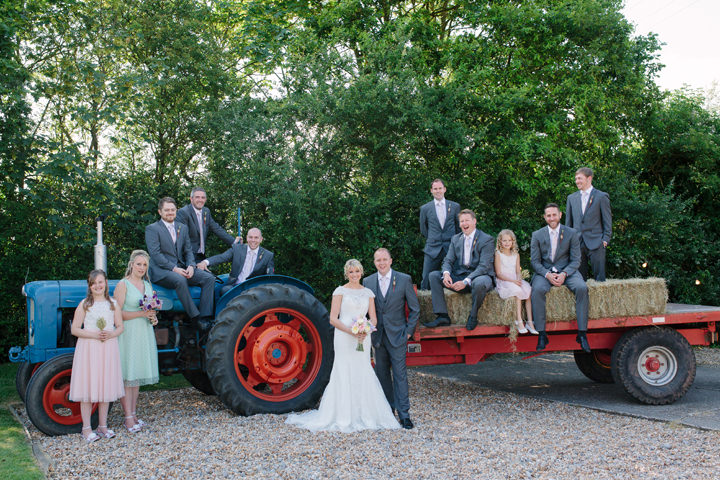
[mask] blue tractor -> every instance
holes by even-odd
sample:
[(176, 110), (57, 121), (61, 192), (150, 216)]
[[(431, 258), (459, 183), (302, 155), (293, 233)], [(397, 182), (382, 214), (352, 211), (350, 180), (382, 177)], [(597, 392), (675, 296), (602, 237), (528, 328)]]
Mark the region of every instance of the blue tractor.
[[(174, 291), (153, 285), (164, 304), (155, 331), (158, 349), (158, 362), (161, 374), (181, 373), (194, 387), (206, 394), (216, 394), (229, 409), (238, 414), (282, 413), (314, 407), (328, 382), (333, 359), (332, 333), (327, 310), (315, 297), (312, 287), (298, 279), (281, 275), (265, 275), (248, 279), (220, 297), (220, 283), (215, 285), (215, 324), (207, 335), (202, 334), (189, 320)], [(29, 418), (39, 430), (49, 435), (62, 435), (81, 431), (80, 405), (68, 399), (75, 340), (70, 331), (74, 310), (86, 294), (87, 283), (83, 280), (29, 282), (21, 289), (27, 300), (28, 346), (11, 348), (10, 360), (21, 363), (16, 376), (17, 391), (24, 401)], [(191, 294), (197, 304), (200, 296), (200, 287), (191, 287)], [(110, 280), (109, 285), (111, 295), (118, 281)], [(99, 223), (98, 243), (101, 244), (101, 227)], [(219, 277), (219, 282), (228, 279), (225, 275)], [(93, 428), (98, 423), (94, 413)]]

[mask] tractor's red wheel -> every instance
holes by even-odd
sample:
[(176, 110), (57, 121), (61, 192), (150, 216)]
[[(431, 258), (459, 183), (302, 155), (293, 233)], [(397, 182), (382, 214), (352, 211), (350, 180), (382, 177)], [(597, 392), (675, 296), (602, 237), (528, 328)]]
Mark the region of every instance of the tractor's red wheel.
[(266, 285), (248, 290), (230, 302), (219, 315), (206, 346), (207, 368), (213, 387), (223, 402), (236, 413), (247, 415), (258, 413), (282, 413), (304, 409), (315, 405), (327, 383), (332, 364), (332, 332), (325, 307), (307, 292), (294, 287), (282, 285)]
[[(73, 354), (65, 354), (56, 357), (42, 364), (32, 376), (27, 387), (25, 403), (28, 415), (33, 424), (42, 432), (53, 436), (80, 432), (82, 425), (82, 421), (80, 413), (80, 404), (69, 400), (69, 392), (73, 358)], [(94, 405), (92, 420), (93, 427), (97, 426), (97, 409)]]

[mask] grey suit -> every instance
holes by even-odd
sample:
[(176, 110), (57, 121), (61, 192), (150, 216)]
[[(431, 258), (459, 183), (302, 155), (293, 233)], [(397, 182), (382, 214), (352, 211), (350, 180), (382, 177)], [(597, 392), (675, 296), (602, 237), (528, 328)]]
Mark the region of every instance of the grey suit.
[(577, 326), (579, 331), (586, 331), (588, 322), (588, 292), (586, 284), (578, 270), (580, 262), (580, 244), (579, 233), (570, 227), (559, 225), (560, 231), (554, 260), (551, 259), (551, 243), (549, 231), (547, 226), (533, 232), (531, 240), (531, 263), (535, 272), (532, 279), (532, 286), (531, 297), (533, 321), (538, 331), (544, 331), (546, 324), (546, 295), (552, 285), (544, 276), (555, 269), (557, 273), (565, 272), (567, 276), (564, 284), (575, 294)]
[[(407, 377), (406, 356), (408, 336), (413, 334), (417, 325), (420, 310), (418, 298), (414, 290), (411, 277), (406, 274), (391, 270), (391, 281), (388, 287), (386, 296), (383, 296), (379, 284), (377, 272), (363, 279), (363, 285), (373, 291), (377, 318), (377, 331), (372, 333), (372, 343), (375, 348), (375, 371), (388, 401), (391, 406), (398, 411), (398, 415), (401, 420), (409, 417), (409, 391)], [(407, 303), (409, 313), (406, 320), (404, 307)]]
[[(223, 295), (234, 286), (243, 269), (248, 252), (249, 246), (245, 244), (233, 244), (231, 248), (222, 253), (206, 259), (208, 266), (212, 266), (230, 261), (232, 261), (231, 271), (227, 283), (222, 287), (221, 292)], [(258, 248), (258, 255), (253, 269), (246, 279), (261, 275), (270, 274), (274, 274), (274, 254), (260, 246)]]
[(579, 270), (584, 279), (588, 279), (588, 260), (592, 268), (594, 279), (603, 282), (606, 278), (605, 266), (606, 248), (603, 244), (604, 241), (609, 244), (612, 233), (612, 216), (609, 198), (608, 194), (593, 187), (590, 193), (585, 212), (582, 212), (582, 195), (580, 191), (575, 192), (568, 196), (566, 207), (566, 217), (565, 224), (580, 233), (581, 249), (581, 257)]
[(426, 239), (426, 243), (423, 250), (424, 254), (423, 270), (421, 284), (421, 290), (427, 290), (430, 288), (429, 283), (429, 273), (439, 269), (448, 249), (451, 240), (454, 235), (460, 232), (458, 217), (460, 207), (458, 203), (445, 199), (445, 203), (446, 217), (442, 228), (437, 215), (434, 199), (420, 207), (420, 229), (421, 233)]
[[(176, 221), (183, 223), (188, 227), (188, 234), (192, 245), (193, 253), (200, 253), (203, 259), (206, 251), (200, 252), (200, 231), (201, 227), (198, 222), (196, 212), (192, 204), (188, 204), (178, 210), (177, 214)], [(224, 242), (230, 247), (236, 239), (226, 232), (212, 217), (210, 211), (207, 207), (203, 207), (201, 211), (202, 223), (202, 229), (205, 247), (207, 247), (207, 237), (208, 231), (212, 231)]]
[(464, 245), (464, 236), (462, 232), (455, 235), (452, 239), (440, 271), (430, 272), (430, 282), (433, 311), (436, 315), (442, 315), (447, 316), (447, 307), (444, 295), (444, 287), (442, 281), (444, 271), (449, 272), (454, 282), (463, 280), (467, 278), (471, 281), (471, 285), (465, 287), (464, 292), (470, 290), (472, 294), (472, 304), (470, 312), (470, 318), (476, 318), (478, 310), (482, 304), (485, 296), (493, 287), (494, 269), (494, 238), (476, 228), (474, 235), (471, 251), (471, 259), (468, 265), (463, 265)]
[[(145, 238), (148, 251), (150, 256), (149, 275), (152, 282), (175, 290), (189, 318), (213, 316), (213, 295), (214, 279), (212, 275), (204, 271), (196, 269), (190, 280), (171, 270), (176, 267), (184, 268), (196, 265), (190, 241), (185, 224), (174, 222), (177, 240), (174, 244), (169, 231), (163, 222), (160, 220), (146, 227)], [(188, 285), (201, 286), (200, 310), (196, 307), (190, 295)]]

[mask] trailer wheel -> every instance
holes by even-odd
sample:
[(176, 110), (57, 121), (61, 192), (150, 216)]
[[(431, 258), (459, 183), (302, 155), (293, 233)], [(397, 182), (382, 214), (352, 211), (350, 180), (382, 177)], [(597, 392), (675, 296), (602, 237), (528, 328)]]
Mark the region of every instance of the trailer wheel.
[(611, 352), (608, 350), (593, 350), (590, 354), (583, 351), (574, 351), (574, 356), (575, 362), (580, 371), (588, 378), (599, 383), (614, 383), (611, 367)]
[(237, 414), (248, 415), (260, 413), (282, 413), (301, 410), (314, 406), (322, 394), (329, 379), (333, 358), (333, 338), (326, 308), (310, 294), (293, 286), (275, 284), (261, 286), (247, 290), (231, 301), (219, 315), (206, 344), (207, 371), (213, 387), (224, 404)]
[(182, 371), (182, 374), (187, 381), (195, 388), (200, 391), (208, 395), (215, 395), (216, 393), (212, 386), (211, 382), (209, 378), (206, 373), (201, 370), (195, 369), (191, 370), (187, 369)]
[(42, 363), (34, 363), (24, 362), (19, 365), (16, 375), (16, 387), (18, 394), (20, 398), (23, 402), (25, 401), (27, 386), (32, 376)]
[(612, 352), (612, 375), (616, 382), (622, 385), (629, 395), (645, 404), (658, 405), (671, 404), (683, 396), (693, 383), (696, 372), (696, 362), (694, 353), (689, 343), (680, 333), (671, 328), (645, 328), (631, 330), (625, 333), (618, 342)]
[[(80, 404), (69, 400), (70, 381), (73, 359), (73, 353), (55, 357), (43, 363), (32, 376), (27, 386), (25, 403), (28, 416), (34, 425), (45, 434), (52, 436), (63, 435), (80, 432), (82, 427), (82, 421), (80, 413)], [(91, 425), (96, 428), (98, 422), (97, 407), (94, 404)]]

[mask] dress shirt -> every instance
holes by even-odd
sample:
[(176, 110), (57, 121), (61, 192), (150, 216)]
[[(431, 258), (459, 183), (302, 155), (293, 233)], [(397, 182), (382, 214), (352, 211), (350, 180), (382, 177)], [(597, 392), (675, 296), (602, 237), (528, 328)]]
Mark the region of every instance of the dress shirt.
[(200, 239), (198, 253), (204, 253), (204, 246), (205, 248), (204, 239), (204, 231), (202, 217), (202, 210), (199, 210), (194, 207), (192, 208), (195, 212), (198, 223), (199, 229), (199, 237)]
[(440, 200), (435, 200), (435, 208), (436, 212), (441, 228), (444, 228), (444, 224), (446, 220), (446, 212), (445, 199)]
[(247, 278), (253, 270), (257, 259), (258, 249), (252, 250), (248, 245), (247, 252), (245, 262), (242, 270), (235, 284), (238, 284), (246, 280)]
[(581, 191), (581, 202), (582, 212), (584, 215), (587, 206), (591, 191), (592, 191), (593, 187), (591, 185), (588, 189), (584, 190)]
[(169, 223), (163, 220), (162, 221), (164, 225), (165, 225), (169, 232), (173, 241), (175, 244), (177, 240), (176, 235), (176, 231), (174, 225), (174, 221), (173, 223)]
[(386, 298), (389, 287), (391, 279), (392, 270), (389, 270), (386, 275), (381, 275), (378, 271), (378, 276), (380, 289), (383, 296)]

